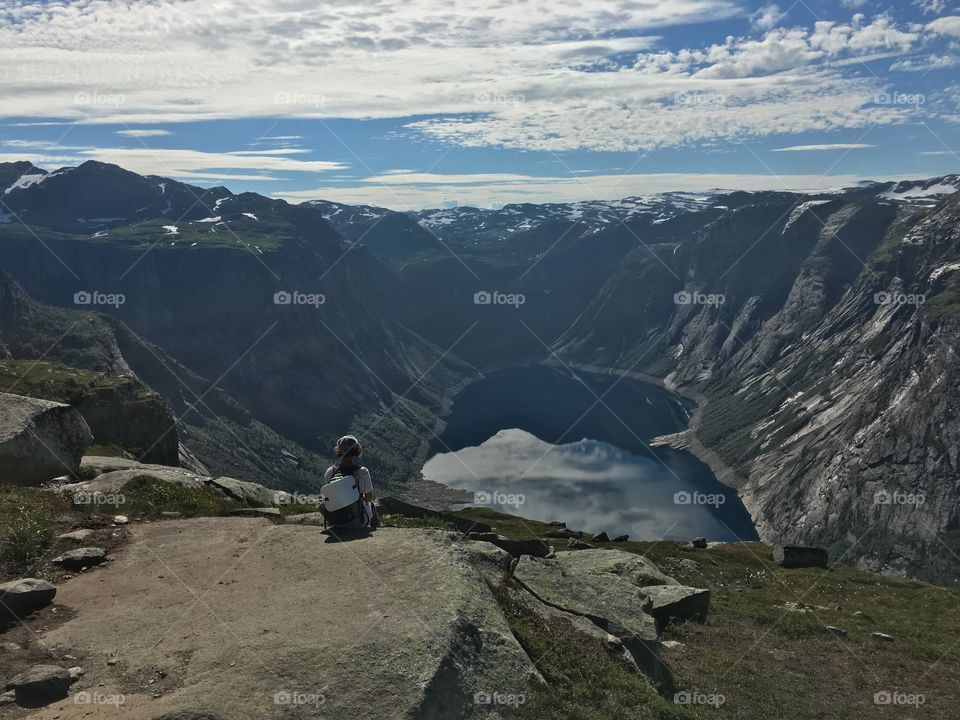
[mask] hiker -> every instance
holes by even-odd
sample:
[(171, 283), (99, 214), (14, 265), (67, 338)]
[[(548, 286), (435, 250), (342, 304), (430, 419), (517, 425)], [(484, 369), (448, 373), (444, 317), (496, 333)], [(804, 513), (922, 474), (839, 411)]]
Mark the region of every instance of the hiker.
[[(334, 452), (338, 459), (334, 465), (327, 469), (324, 476), (325, 488), (331, 487), (331, 484), (338, 484), (337, 480), (352, 478), (354, 482), (347, 481), (348, 487), (342, 489), (342, 497), (350, 503), (324, 515), (331, 526), (341, 528), (358, 528), (367, 527), (376, 528), (379, 524), (379, 518), (373, 502), (373, 487), (370, 471), (359, 462), (363, 452), (362, 445), (354, 435), (345, 435), (337, 441)], [(333, 504), (340, 505), (342, 501)]]

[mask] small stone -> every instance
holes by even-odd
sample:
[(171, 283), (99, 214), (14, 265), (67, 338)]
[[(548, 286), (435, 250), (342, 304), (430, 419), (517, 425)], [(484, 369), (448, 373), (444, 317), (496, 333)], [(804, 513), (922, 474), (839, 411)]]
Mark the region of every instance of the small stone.
[(674, 649), (678, 648), (683, 647), (683, 644), (678, 641), (672, 640), (666, 640), (661, 643), (663, 648), (670, 649)]
[(8, 691), (0, 695), (0, 706), (10, 705), (16, 702), (16, 695), (15, 691)]
[(107, 662), (108, 666), (114, 666), (118, 664), (119, 660), (120, 659), (113, 657), (115, 658), (110, 658)]
[(706, 549), (708, 545), (707, 540), (703, 537), (697, 537), (691, 541), (692, 547), (699, 549)]
[(853, 616), (859, 618), (864, 616), (864, 613), (861, 611), (855, 611), (853, 614)]
[(879, 632), (873, 632), (871, 635), (872, 638), (879, 641), (890, 642), (894, 642), (894, 637), (888, 634)]
[(113, 523), (117, 525), (125, 525), (129, 523), (129, 519), (128, 516), (122, 515), (116, 515), (113, 519)]
[(83, 528), (77, 530), (59, 535), (57, 539), (64, 540), (68, 540), (78, 542), (84, 542), (94, 535), (94, 530), (87, 528)]
[(72, 655), (64, 655), (62, 659), (65, 661), (76, 661), (78, 658)]
[(85, 672), (83, 668), (79, 666), (75, 666), (68, 669), (69, 674), (73, 680), (77, 680), (85, 674)]
[(606, 637), (606, 641), (609, 646), (618, 647), (622, 647), (623, 643), (620, 638), (612, 634), (608, 633)]
[(0, 643), (0, 651), (7, 653), (19, 652), (23, 649), (15, 643), (9, 642)]
[(594, 549), (594, 546), (580, 540), (576, 538), (570, 538), (568, 542), (568, 549), (583, 550)]
[(848, 635), (848, 631), (834, 626), (827, 626), (827, 630), (834, 635), (838, 637), (845, 637)]

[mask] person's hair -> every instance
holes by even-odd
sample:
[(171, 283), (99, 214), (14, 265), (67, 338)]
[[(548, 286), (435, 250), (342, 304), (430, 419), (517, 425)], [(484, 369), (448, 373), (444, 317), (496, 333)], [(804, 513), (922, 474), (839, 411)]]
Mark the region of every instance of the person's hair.
[(355, 457), (358, 458), (362, 455), (363, 451), (362, 445), (356, 437), (351, 435), (347, 435), (342, 437), (338, 440), (334, 449), (334, 454), (338, 457), (343, 459)]

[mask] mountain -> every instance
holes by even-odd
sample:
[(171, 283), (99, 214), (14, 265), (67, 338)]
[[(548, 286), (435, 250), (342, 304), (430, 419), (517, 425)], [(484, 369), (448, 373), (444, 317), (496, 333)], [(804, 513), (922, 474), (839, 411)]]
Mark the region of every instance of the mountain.
[[(414, 488), (426, 446), (451, 393), (483, 369), (549, 360), (614, 373), (645, 373), (700, 401), (691, 445), (743, 498), (765, 541), (819, 544), (865, 568), (950, 582), (958, 576), (958, 504), (956, 355), (960, 316), (959, 177), (868, 184), (809, 194), (785, 192), (676, 193), (617, 201), (436, 210), (410, 213), (316, 201), (301, 205), (134, 175), (116, 167), (88, 163), (42, 175), (29, 166), (0, 166), (0, 174), (18, 185), (3, 200), (23, 221), (0, 225), (0, 266), (47, 309), (20, 312), (11, 323), (20, 338), (10, 357), (39, 358), (51, 343), (60, 363), (135, 375), (169, 402), (186, 445), (215, 473), (239, 472), (273, 487), (305, 487), (337, 434), (352, 428), (377, 447), (379, 477), (402, 492)], [(77, 306), (79, 299), (123, 296), (123, 303)], [(79, 312), (83, 337), (69, 325)]]

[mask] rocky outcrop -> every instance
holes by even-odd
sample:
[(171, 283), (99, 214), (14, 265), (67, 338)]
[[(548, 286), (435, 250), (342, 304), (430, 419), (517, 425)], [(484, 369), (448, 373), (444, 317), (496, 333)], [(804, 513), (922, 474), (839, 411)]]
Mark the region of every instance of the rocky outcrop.
[(42, 705), (54, 700), (65, 697), (70, 686), (75, 679), (67, 669), (52, 665), (37, 665), (21, 673), (7, 681), (6, 689), (14, 692), (18, 704), (26, 706), (33, 706)]
[(621, 639), (639, 669), (659, 686), (666, 686), (670, 681), (670, 674), (659, 655), (659, 635), (656, 622), (649, 612), (652, 606), (649, 597), (643, 594), (637, 586), (614, 573), (579, 572), (576, 566), (565, 561), (568, 555), (576, 556), (584, 553), (565, 553), (555, 558), (542, 559), (522, 555), (512, 576), (540, 601), (565, 612), (585, 617), (605, 631)]
[(79, 469), (82, 455), (92, 440), (90, 430), (81, 416), (68, 405), (0, 392), (0, 476), (7, 482), (20, 485), (38, 485), (65, 474), (76, 474)]
[[(133, 718), (141, 707), (149, 718), (208, 712), (233, 720), (267, 720), (324, 716), (350, 719), (397, 717), (487, 719), (499, 708), (473, 702), (478, 694), (524, 695), (541, 682), (539, 674), (514, 637), (487, 582), (505, 576), (509, 555), (493, 547), (460, 540), (443, 531), (382, 529), (359, 540), (335, 542), (316, 528), (274, 524), (254, 518), (219, 518), (132, 525), (133, 541), (104, 570), (76, 577), (62, 588), (59, 600), (78, 616), (43, 635), (46, 646), (81, 649), (88, 658), (86, 681), (95, 682), (104, 694), (144, 676), (163, 678), (145, 690), (128, 692), (125, 707)], [(182, 583), (201, 592), (203, 612), (185, 612), (197, 599)], [(90, 676), (90, 665), (98, 666), (97, 677)]]

